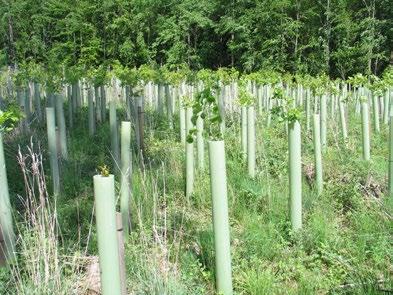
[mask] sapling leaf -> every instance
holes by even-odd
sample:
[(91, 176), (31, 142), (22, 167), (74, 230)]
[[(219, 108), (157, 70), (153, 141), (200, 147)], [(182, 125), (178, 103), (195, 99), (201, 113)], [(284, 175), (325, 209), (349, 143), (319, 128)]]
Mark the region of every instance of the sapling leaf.
[(213, 103), (211, 102), (215, 102), (215, 97), (209, 93), (210, 94), (207, 94), (206, 98), (208, 102)]
[(98, 167), (99, 171), (101, 176), (106, 177), (108, 177), (110, 175), (110, 171), (107, 165), (103, 164), (105, 165), (99, 166)]
[(192, 135), (190, 134), (188, 134), (186, 139), (187, 143), (193, 143), (194, 139)]
[(212, 117), (210, 121), (213, 123), (217, 123), (215, 122), (220, 123), (221, 121), (221, 119), (219, 115), (214, 115), (216, 116)]

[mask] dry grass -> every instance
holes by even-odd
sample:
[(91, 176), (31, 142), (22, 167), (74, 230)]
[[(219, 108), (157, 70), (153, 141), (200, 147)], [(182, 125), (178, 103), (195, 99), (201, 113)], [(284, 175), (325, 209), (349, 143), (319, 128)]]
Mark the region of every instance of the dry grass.
[(84, 294), (86, 288), (79, 282), (84, 279), (83, 271), (89, 259), (76, 251), (72, 256), (63, 255), (61, 248), (61, 232), (57, 218), (56, 199), (48, 194), (43, 164), (42, 154), (39, 148), (36, 152), (32, 142), (26, 154), (22, 154), (20, 149), (17, 157), (19, 165), (22, 171), (25, 187), (25, 197), (19, 196), (24, 208), (20, 218), (24, 221), (17, 223), (17, 259), (15, 263), (9, 266), (11, 274), (8, 284), (9, 294)]

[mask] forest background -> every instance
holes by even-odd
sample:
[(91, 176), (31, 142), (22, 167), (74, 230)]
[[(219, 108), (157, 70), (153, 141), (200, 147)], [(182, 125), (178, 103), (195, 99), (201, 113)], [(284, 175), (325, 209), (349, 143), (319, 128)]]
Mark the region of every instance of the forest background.
[(333, 78), (346, 78), (357, 73), (380, 75), (393, 60), (393, 1), (389, 0), (201, 0), (10, 0), (3, 0), (0, 5), (0, 65), (22, 66), (31, 63), (43, 64), (48, 70), (75, 67), (88, 69), (119, 62), (126, 67), (138, 67), (143, 64), (164, 65), (172, 69), (185, 65), (194, 70), (203, 68), (234, 67), (244, 72), (253, 72), (261, 69), (313, 75), (326, 74)]

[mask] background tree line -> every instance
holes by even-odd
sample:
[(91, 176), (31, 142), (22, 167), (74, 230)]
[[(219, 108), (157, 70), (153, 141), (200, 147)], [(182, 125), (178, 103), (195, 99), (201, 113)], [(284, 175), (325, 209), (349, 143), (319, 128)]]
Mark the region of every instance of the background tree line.
[(185, 63), (192, 69), (227, 67), (235, 67), (242, 71), (248, 72), (263, 69), (304, 73), (315, 75), (325, 73), (333, 77), (345, 78), (356, 73), (379, 74), (390, 63), (393, 45), (393, 1), (389, 0), (161, 0), (2, 0), (0, 7), (0, 64), (16, 65), (32, 61), (49, 66), (60, 65), (68, 67), (76, 65), (91, 68), (117, 60), (124, 66), (133, 67), (148, 63), (161, 65), (165, 64), (173, 68)]

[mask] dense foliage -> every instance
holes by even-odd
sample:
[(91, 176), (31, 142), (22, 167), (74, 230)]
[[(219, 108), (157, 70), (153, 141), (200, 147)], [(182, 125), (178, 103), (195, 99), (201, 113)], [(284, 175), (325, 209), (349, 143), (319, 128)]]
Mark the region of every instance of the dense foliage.
[(119, 61), (121, 65), (132, 68), (145, 64), (165, 64), (175, 68), (185, 63), (192, 69), (227, 67), (233, 66), (243, 71), (255, 71), (261, 69), (307, 73), (314, 75), (324, 73), (334, 77), (346, 78), (357, 73), (380, 74), (388, 64), (393, 46), (393, 3), (389, 0), (317, 0), (274, 0), (242, 1), (204, 0), (198, 1), (184, 0), (180, 1), (128, 0), (4, 0), (0, 6), (0, 64), (20, 65), (28, 61), (45, 64), (48, 68), (77, 66), (84, 70)]
[[(131, 294), (233, 294), (222, 292), (218, 283), (223, 263), (218, 262), (227, 242), (218, 234), (223, 228), (229, 231), (234, 294), (380, 294), (393, 291), (393, 116), (393, 0), (199, 0), (3, 0), (0, 6), (0, 152), (4, 149), (4, 161), (0, 153), (0, 188), (0, 201), (10, 198), (12, 207), (0, 204), (0, 216), (14, 216), (17, 258), (6, 268), (0, 267), (0, 294), (85, 294), (96, 283), (89, 280), (104, 273), (99, 238), (97, 201), (92, 177), (115, 175), (116, 211), (122, 212), (127, 286)], [(210, 150), (212, 142), (226, 143), (219, 157)], [(213, 173), (217, 157), (222, 159), (221, 175)], [(225, 219), (229, 212), (229, 224), (218, 228), (215, 221)], [(220, 189), (213, 189), (213, 177), (220, 178)], [(228, 200), (217, 205), (214, 190), (219, 192), (219, 199)], [(217, 207), (228, 209), (226, 214), (214, 212)], [(209, 171), (204, 165), (209, 158)], [(0, 235), (0, 251), (4, 241)]]

